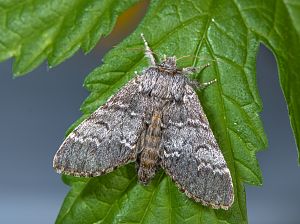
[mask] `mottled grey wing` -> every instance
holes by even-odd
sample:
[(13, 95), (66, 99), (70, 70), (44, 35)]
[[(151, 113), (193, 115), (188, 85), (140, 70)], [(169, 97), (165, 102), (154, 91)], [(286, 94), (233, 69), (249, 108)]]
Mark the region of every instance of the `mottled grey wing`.
[(232, 205), (234, 199), (233, 190), (232, 179), (228, 168), (214, 136), (195, 92), (190, 86), (186, 86), (185, 94), (183, 100), (183, 104), (174, 102), (164, 111), (163, 118), (163, 122), (166, 127), (163, 131), (161, 145), (163, 153), (162, 158), (161, 165), (166, 172), (185, 193), (189, 197), (205, 205), (209, 205), (214, 208), (221, 208), (226, 209)]
[(55, 156), (53, 161), (53, 165), (57, 172), (77, 176), (97, 176), (111, 171), (115, 168), (125, 164), (136, 159), (136, 145), (139, 137), (144, 127), (144, 112), (147, 99), (138, 93), (139, 83), (143, 76), (139, 76), (131, 81), (114, 96), (108, 100), (108, 102), (96, 110), (90, 117), (85, 120), (71, 133), (67, 137), (60, 147)]

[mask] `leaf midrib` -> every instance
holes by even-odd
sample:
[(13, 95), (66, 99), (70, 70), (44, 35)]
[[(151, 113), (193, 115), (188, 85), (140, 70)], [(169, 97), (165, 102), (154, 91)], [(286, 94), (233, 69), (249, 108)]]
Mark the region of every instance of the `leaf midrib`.
[[(159, 189), (159, 187), (156, 187), (154, 191), (152, 191), (151, 197), (148, 203), (144, 213), (139, 223), (142, 224), (146, 216), (146, 214), (148, 211), (151, 203), (154, 197), (154, 195), (156, 195)], [(164, 173), (162, 172), (160, 175), (159, 179), (158, 177), (158, 183), (161, 183), (162, 178), (164, 177)]]

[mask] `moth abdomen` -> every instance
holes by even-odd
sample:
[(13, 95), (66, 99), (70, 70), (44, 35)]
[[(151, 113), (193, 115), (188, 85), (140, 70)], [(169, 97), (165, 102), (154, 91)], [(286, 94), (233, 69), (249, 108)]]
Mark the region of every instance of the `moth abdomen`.
[(158, 111), (154, 111), (151, 118), (151, 122), (148, 128), (147, 127), (145, 138), (143, 142), (141, 155), (140, 156), (138, 175), (139, 181), (144, 184), (146, 184), (152, 179), (156, 172), (158, 164), (159, 164), (159, 150), (161, 139), (161, 113)]
[(140, 183), (146, 184), (153, 178), (157, 170), (157, 167), (159, 163), (159, 154), (158, 149), (154, 148), (147, 147), (145, 148), (144, 148), (141, 154), (140, 160), (138, 166), (139, 166), (138, 173), (138, 178)]

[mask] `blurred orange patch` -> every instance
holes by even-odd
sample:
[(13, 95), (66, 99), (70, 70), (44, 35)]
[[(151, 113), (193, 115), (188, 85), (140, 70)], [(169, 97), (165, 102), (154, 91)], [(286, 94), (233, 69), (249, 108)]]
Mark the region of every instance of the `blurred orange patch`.
[(105, 45), (105, 47), (108, 47), (114, 45), (118, 43), (135, 30), (138, 25), (145, 14), (150, 1), (149, 0), (145, 0), (138, 3), (120, 15), (113, 30), (110, 35), (100, 40), (100, 45)]

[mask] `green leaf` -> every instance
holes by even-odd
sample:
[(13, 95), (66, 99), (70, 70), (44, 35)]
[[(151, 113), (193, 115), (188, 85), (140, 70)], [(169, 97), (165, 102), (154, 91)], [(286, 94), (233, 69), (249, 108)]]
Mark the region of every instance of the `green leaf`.
[(15, 76), (20, 76), (32, 70), (48, 58), (48, 63), (50, 67), (57, 65), (71, 56), (81, 47), (86, 54), (96, 45), (101, 36), (105, 36), (110, 33), (119, 15), (139, 0), (129, 0), (125, 1), (119, 0), (88, 0), (90, 1), (82, 0), (32, 0), (19, 1), (17, 0), (0, 0), (0, 62), (11, 57), (16, 57), (13, 67)]
[[(250, 6), (266, 16), (259, 19), (257, 15), (249, 15), (247, 10), (233, 1), (185, 1), (184, 3), (171, 1), (152, 1), (150, 8), (145, 18), (135, 33), (114, 49), (104, 59), (104, 65), (94, 70), (85, 81), (85, 85), (92, 93), (81, 107), (84, 114), (89, 114), (93, 111), (132, 78), (135, 70), (139, 71), (147, 65), (147, 61), (144, 57), (142, 52), (133, 52), (126, 49), (133, 47), (143, 47), (139, 34), (143, 32), (148, 40), (151, 47), (158, 56), (163, 54), (180, 56), (191, 55), (197, 56), (191, 60), (181, 61), (181, 66), (200, 66), (209, 61), (214, 61), (213, 65), (203, 73), (199, 81), (204, 82), (215, 78), (219, 81), (208, 88), (199, 95), (229, 167), (233, 177), (235, 192), (235, 204), (227, 211), (210, 209), (193, 202), (185, 197), (163, 173), (159, 174), (149, 187), (145, 188), (131, 181), (136, 174), (131, 164), (108, 175), (92, 179), (85, 185), (84, 190), (78, 192), (78, 200), (71, 205), (66, 199), (62, 207), (69, 212), (60, 213), (56, 223), (73, 223), (85, 214), (84, 218), (78, 223), (231, 223), (247, 223), (244, 183), (258, 185), (262, 184), (262, 177), (255, 154), (260, 149), (266, 147), (266, 140), (258, 113), (262, 108), (257, 89), (255, 71), (255, 58), (260, 42), (267, 39), (268, 32), (258, 32), (261, 27), (267, 25), (271, 27), (275, 25), (272, 13), (268, 16), (263, 13), (264, 9), (259, 2)], [(131, 173), (130, 177), (125, 175), (120, 178), (120, 172)], [(69, 181), (73, 187), (71, 191), (74, 197), (74, 181)], [(113, 201), (107, 202), (105, 198), (108, 194)], [(290, 14), (283, 14), (281, 19), (285, 20)], [(116, 187), (119, 194), (117, 195), (111, 193)], [(278, 54), (284, 55), (286, 51), (282, 50)], [(125, 176), (127, 184), (122, 183)], [(86, 193), (86, 197), (82, 197), (82, 192)], [(116, 177), (121, 180), (112, 181)], [(239, 1), (240, 4), (247, 1)]]
[(140, 33), (144, 33), (151, 47), (157, 55), (197, 56), (178, 61), (180, 66), (201, 66), (208, 62), (213, 64), (198, 78), (201, 83), (215, 78), (219, 81), (198, 94), (233, 177), (235, 196), (235, 201), (232, 207), (227, 211), (210, 209), (192, 201), (177, 189), (173, 182), (161, 171), (147, 188), (137, 184), (134, 166), (130, 164), (111, 173), (97, 178), (85, 179), (64, 176), (65, 180), (72, 188), (65, 200), (56, 223), (204, 223), (229, 223), (234, 224), (247, 223), (247, 218), (244, 183), (258, 185), (262, 184), (262, 175), (255, 154), (259, 150), (266, 147), (267, 143), (258, 113), (262, 108), (256, 85), (255, 60), (259, 45), (261, 41), (271, 48), (276, 57), (280, 72), (280, 80), (288, 105), (293, 128), (299, 144), (299, 127), (300, 104), (296, 97), (299, 93), (297, 87), (300, 82), (300, 76), (296, 74), (300, 69), (298, 61), (300, 57), (299, 30), (298, 24), (300, 3), (296, 1), (280, 1), (212, 0), (192, 1), (157, 0), (151, 2), (147, 15), (134, 33), (105, 56), (103, 66), (96, 69), (85, 79), (85, 86), (92, 92), (81, 107), (85, 116), (91, 113), (134, 76), (134, 71), (140, 71), (148, 65), (142, 51), (134, 52), (130, 48), (143, 48)]
[[(300, 68), (299, 60), (300, 56), (300, 1), (296, 0), (290, 0), (262, 1), (257, 0), (253, 2), (243, 1), (237, 1), (236, 7), (241, 11), (243, 19), (252, 32), (259, 36), (260, 40), (270, 48), (273, 52), (275, 54), (278, 66), (280, 83), (288, 106), (290, 120), (294, 133), (298, 148), (298, 161), (300, 164), (300, 158), (299, 154), (300, 146), (300, 102), (299, 98), (300, 92), (300, 78), (299, 74)], [(257, 8), (252, 6), (257, 4)]]

